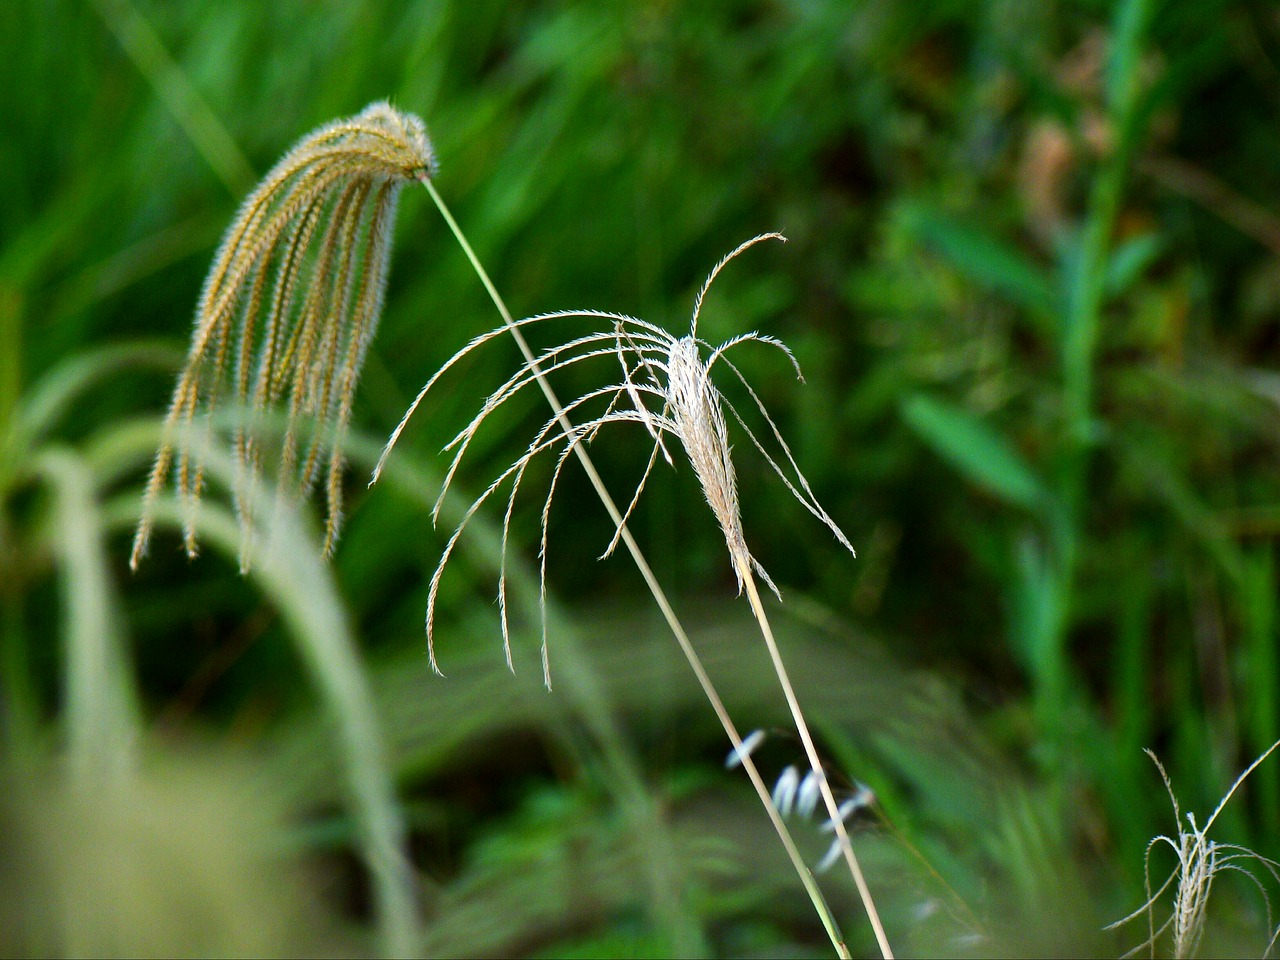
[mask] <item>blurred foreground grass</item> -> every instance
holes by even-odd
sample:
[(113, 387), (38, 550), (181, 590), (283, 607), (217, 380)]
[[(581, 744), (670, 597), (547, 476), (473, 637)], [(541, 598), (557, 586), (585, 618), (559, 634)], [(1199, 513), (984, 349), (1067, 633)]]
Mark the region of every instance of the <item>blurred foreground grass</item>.
[[(370, 459), (424, 379), (495, 317), (425, 198), (405, 197), (384, 318), (359, 398), (347, 533), (329, 569), (303, 551), (274, 575), (247, 580), (217, 548), (187, 564), (171, 531), (136, 577), (125, 566), (147, 456), (212, 247), (254, 179), (306, 130), (384, 97), (426, 118), (441, 158), (441, 188), (517, 312), (590, 305), (681, 327), (706, 269), (746, 236), (780, 228), (792, 243), (752, 254), (719, 282), (702, 320), (710, 341), (757, 328), (793, 345), (809, 382), (797, 386), (769, 356), (743, 358), (819, 496), (860, 550), (852, 562), (746, 457), (739, 465), (747, 539), (785, 591), (779, 634), (834, 772), (870, 784), (881, 804), (856, 841), (899, 953), (1120, 953), (1144, 939), (1146, 927), (1100, 932), (1143, 901), (1143, 854), (1150, 837), (1176, 829), (1146, 746), (1165, 760), (1185, 809), (1208, 812), (1239, 770), (1280, 736), (1274, 541), (1280, 526), (1277, 359), (1280, 323), (1280, 18), (1272, 4), (1234, 0), (888, 3), (232, 3), (17, 0), (0, 42), (0, 613), (4, 787), (0, 810), (0, 950), (26, 954), (375, 952), (374, 907), (363, 868), (360, 755), (394, 777), (425, 920), (423, 953), (485, 955), (823, 954), (824, 938), (740, 776), (721, 769), (726, 746), (627, 564), (594, 561), (612, 533), (580, 476), (565, 474), (566, 508), (551, 514), (554, 694), (539, 686), (535, 580), (516, 570), (521, 619), (514, 677), (502, 664), (493, 594), (497, 536), (486, 526), (442, 582), (438, 636), (445, 681), (427, 671), (422, 622), (427, 583), (449, 527), (430, 529), (441, 447), (516, 361), (505, 344), (473, 358), (460, 385), (413, 425), (391, 486), (363, 491)], [(699, 494), (685, 471), (655, 473), (636, 526), (661, 578), (677, 594), (741, 727), (778, 727), (784, 716)], [(1260, 955), (1275, 921), (1246, 878), (1224, 876), (1214, 888), (1206, 952)], [(1216, 838), (1280, 856), (1280, 763), (1256, 771), (1216, 824)], [(478, 472), (507, 462), (543, 411), (531, 402), (477, 442)], [(648, 452), (641, 432), (632, 444), (593, 450), (615, 491), (629, 491)], [(323, 677), (369, 691), (371, 738), (333, 712)], [(855, 950), (874, 949), (851, 891), (829, 877), (828, 896)], [(774, 774), (800, 753), (778, 734), (760, 758)], [(539, 499), (514, 521), (531, 564)], [(338, 649), (355, 654), (327, 674), (316, 662)], [(797, 827), (817, 860), (823, 838)]]

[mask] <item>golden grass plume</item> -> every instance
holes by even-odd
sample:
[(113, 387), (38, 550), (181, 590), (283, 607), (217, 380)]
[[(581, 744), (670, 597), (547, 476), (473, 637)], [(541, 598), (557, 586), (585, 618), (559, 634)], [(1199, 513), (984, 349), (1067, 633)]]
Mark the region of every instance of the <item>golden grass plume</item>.
[[(378, 101), (351, 118), (334, 121), (307, 134), (279, 161), (244, 202), (221, 242), (199, 299), (192, 342), (165, 421), (162, 441), (149, 479), (131, 556), (134, 569), (146, 552), (153, 527), (153, 507), (171, 472), (185, 509), (184, 540), (188, 555), (197, 553), (194, 517), (203, 491), (205, 467), (188, 440), (198, 414), (211, 432), (214, 415), (226, 397), (249, 411), (233, 432), (234, 456), (245, 481), (263, 472), (263, 450), (252, 421), (279, 404), (288, 410), (281, 447), (273, 455), (279, 495), (306, 496), (324, 474), (327, 516), (325, 552), (333, 550), (342, 520), (343, 441), (362, 364), (381, 313), (399, 190), (406, 182), (426, 179), (435, 174), (435, 157), (422, 120)], [(242, 482), (233, 490), (243, 533), (241, 568), (250, 566), (252, 518), (261, 505), (252, 501), (253, 483)]]

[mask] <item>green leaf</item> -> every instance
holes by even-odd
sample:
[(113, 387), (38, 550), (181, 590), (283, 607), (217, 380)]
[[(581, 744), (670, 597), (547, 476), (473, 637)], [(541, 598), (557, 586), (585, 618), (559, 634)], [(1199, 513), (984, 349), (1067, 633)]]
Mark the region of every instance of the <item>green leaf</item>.
[(1015, 248), (970, 223), (960, 221), (922, 204), (910, 203), (903, 210), (902, 222), (908, 232), (947, 260), (961, 273), (978, 286), (1003, 296), (1042, 320), (1054, 317), (1056, 300), (1053, 287), (1045, 271)]
[(1125, 292), (1155, 260), (1163, 251), (1164, 245), (1159, 235), (1154, 233), (1137, 235), (1115, 248), (1106, 269), (1105, 288), (1108, 294), (1114, 296)]
[(1062, 611), (1059, 581), (1042, 546), (1029, 536), (1022, 536), (1017, 543), (1015, 553), (1017, 575), (1011, 582), (1014, 600), (1012, 629), (1010, 638), (1013, 651), (1039, 688), (1053, 684), (1052, 674), (1060, 660), (1056, 639), (1059, 635)]
[(984, 422), (959, 406), (922, 394), (915, 394), (902, 404), (902, 414), (905, 420), (935, 452), (948, 461), (970, 480), (1010, 503), (1032, 510), (1049, 499), (1041, 481), (1008, 441)]

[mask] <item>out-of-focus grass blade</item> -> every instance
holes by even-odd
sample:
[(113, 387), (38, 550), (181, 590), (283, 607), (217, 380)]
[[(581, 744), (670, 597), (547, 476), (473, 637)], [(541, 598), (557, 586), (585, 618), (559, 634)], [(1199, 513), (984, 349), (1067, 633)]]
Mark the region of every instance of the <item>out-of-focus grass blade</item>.
[(19, 405), (22, 388), (22, 298), (19, 291), (0, 282), (0, 455), (8, 459), (14, 455), (11, 446), (16, 427), (15, 412)]
[(1013, 618), (1011, 638), (1015, 655), (1032, 676), (1042, 677), (1046, 668), (1046, 653), (1058, 612), (1054, 576), (1042, 547), (1029, 536), (1024, 536), (1017, 544), (1016, 558), (1018, 577), (1012, 586), (1014, 591)]
[(151, 84), (157, 95), (166, 105), (175, 119), (231, 193), (237, 196), (248, 191), (256, 179), (254, 170), (229, 132), (167, 50), (160, 38), (140, 11), (127, 0), (96, 0), (95, 6), (127, 54)]
[(170, 345), (159, 342), (143, 342), (104, 347), (68, 359), (49, 372), (35, 385), (22, 403), (19, 410), (20, 438), (27, 442), (35, 442), (53, 426), (77, 397), (92, 386), (128, 367), (147, 367), (167, 371), (176, 370), (182, 361), (182, 353)]
[(44, 761), (19, 768), (0, 763), (0, 833), (5, 839), (5, 855), (0, 861), (0, 951), (7, 956), (135, 956), (139, 957), (348, 955), (359, 952), (305, 872), (276, 852), (275, 839), (290, 821), (278, 787), (265, 781), (257, 757), (229, 747), (198, 749), (188, 740), (174, 747), (149, 739), (144, 760), (131, 777), (113, 784), (68, 782), (62, 764)]
[[(362, 663), (333, 579), (298, 512), (285, 497), (263, 520), (264, 529), (255, 533), (255, 562), (252, 575), (278, 606), (304, 664), (338, 730), (345, 776), (365, 862), (372, 878), (381, 951), (390, 957), (421, 953), (422, 936), (414, 879), (405, 854), (406, 830), (397, 800), (378, 717)], [(110, 473), (125, 463), (150, 456), (158, 435), (153, 423), (148, 428), (120, 427), (95, 445), (95, 459)], [(242, 544), (238, 522), (225, 507), (204, 501), (195, 515), (200, 537), (235, 560)], [(226, 453), (208, 442), (197, 429), (187, 442), (199, 447), (211, 477), (226, 486), (256, 482), (239, 472)], [(157, 502), (156, 525), (180, 528), (187, 510), (172, 497)], [(271, 503), (275, 493), (261, 489), (250, 492), (257, 502)], [(136, 524), (138, 511), (133, 509), (127, 517), (112, 518)]]
[[(1280, 659), (1277, 653), (1274, 549), (1270, 543), (1246, 557), (1243, 605), (1246, 612), (1246, 628), (1249, 683), (1245, 687), (1248, 703), (1251, 751), (1260, 754), (1280, 737)], [(1280, 765), (1271, 763), (1252, 774), (1261, 799), (1257, 809), (1265, 829), (1274, 834), (1280, 827)]]
[(1112, 297), (1121, 294), (1129, 289), (1132, 285), (1163, 251), (1164, 244), (1160, 236), (1154, 232), (1134, 237), (1119, 245), (1111, 255), (1104, 280), (1106, 293)]
[(1124, 0), (1116, 6), (1112, 29), (1113, 36), (1107, 68), (1106, 87), (1108, 106), (1114, 116), (1122, 116), (1130, 110), (1137, 94), (1138, 72), (1141, 55), (1141, 42), (1144, 36), (1146, 24), (1153, 5), (1151, 0)]
[(971, 223), (965, 223), (921, 203), (909, 203), (900, 211), (901, 222), (910, 234), (942, 256), (977, 286), (998, 294), (1026, 309), (1041, 326), (1051, 326), (1055, 315), (1055, 296), (1053, 286), (1045, 272), (1019, 251)]
[(109, 574), (93, 478), (83, 461), (69, 451), (54, 448), (40, 455), (33, 466), (53, 490), (52, 542), (60, 564), (60, 577), (64, 599), (65, 691), (64, 712), (71, 765), (75, 775), (87, 783), (121, 776), (131, 767), (133, 748), (138, 736), (138, 710)]
[(1158, 444), (1143, 436), (1127, 435), (1111, 446), (1121, 462), (1166, 506), (1181, 525), (1201, 546), (1235, 585), (1239, 585), (1245, 577), (1245, 561), (1240, 549), (1222, 520), (1189, 483), (1176, 464), (1168, 462)]
[(1161, 675), (1151, 639), (1151, 628), (1155, 587), (1151, 577), (1133, 578), (1120, 598), (1120, 610), (1112, 668), (1114, 680), (1113, 735), (1105, 738), (1111, 744), (1110, 757), (1105, 758), (1113, 773), (1102, 779), (1104, 793), (1110, 796), (1110, 806), (1117, 825), (1118, 849), (1139, 849), (1150, 839), (1150, 826), (1142, 806), (1132, 802), (1132, 798), (1141, 795), (1145, 789), (1142, 777), (1150, 771), (1142, 748), (1152, 742), (1152, 733), (1157, 721), (1157, 706), (1151, 694), (1152, 678)]
[(995, 494), (1007, 502), (1033, 510), (1047, 501), (1048, 493), (1039, 478), (1011, 444), (990, 426), (959, 406), (922, 394), (916, 394), (905, 401), (901, 408), (904, 419), (931, 448), (973, 482)]

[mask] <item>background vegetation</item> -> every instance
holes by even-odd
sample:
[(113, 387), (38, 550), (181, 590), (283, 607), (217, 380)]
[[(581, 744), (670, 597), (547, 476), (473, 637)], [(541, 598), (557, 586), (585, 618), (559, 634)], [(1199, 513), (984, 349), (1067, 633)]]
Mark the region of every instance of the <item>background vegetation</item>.
[[(1146, 842), (1176, 827), (1147, 746), (1162, 756), (1185, 809), (1207, 812), (1246, 763), (1280, 737), (1274, 540), (1280, 529), (1280, 163), (1280, 17), (1272, 3), (1231, 0), (640, 3), (158, 2), (151, 0), (17, 0), (0, 37), (0, 620), (5, 789), (0, 794), (0, 943), (7, 953), (374, 951), (337, 744), (304, 651), (357, 642), (411, 835), (432, 955), (825, 955), (823, 934), (740, 773), (722, 770), (726, 744), (634, 571), (623, 558), (596, 562), (612, 531), (583, 478), (568, 470), (551, 532), (553, 694), (540, 688), (536, 616), (524, 605), (513, 677), (502, 661), (495, 604), (495, 514), (446, 574), (436, 618), (443, 680), (427, 671), (422, 620), (428, 581), (444, 541), (427, 516), (443, 467), (435, 453), (517, 361), (505, 341), (480, 353), (403, 438), (392, 483), (363, 490), (371, 457), (429, 373), (498, 318), (422, 191), (404, 196), (385, 315), (359, 395), (346, 533), (327, 572), (302, 558), (275, 577), (243, 578), (215, 541), (188, 563), (170, 530), (137, 576), (125, 565), (142, 479), (209, 257), (242, 196), (286, 148), (310, 128), (385, 97), (426, 119), (441, 161), (438, 184), (516, 312), (590, 305), (681, 328), (706, 270), (743, 238), (779, 228), (792, 242), (753, 250), (719, 280), (702, 319), (709, 340), (756, 328), (789, 342), (806, 370), (803, 387), (765, 350), (742, 358), (824, 504), (860, 550), (852, 561), (739, 444), (744, 521), (751, 549), (785, 590), (777, 629), (834, 772), (873, 787), (880, 803), (855, 840), (900, 953), (1122, 952), (1146, 937), (1145, 926), (1100, 932), (1142, 902)], [(635, 527), (744, 729), (782, 725), (784, 708), (689, 469), (655, 473)], [(77, 653), (115, 637), (130, 651), (116, 692), (144, 731), (126, 801), (66, 792), (59, 758), (77, 735), (103, 737), (93, 709), (64, 693)], [(1214, 827), (1217, 838), (1280, 857), (1280, 764), (1260, 766)], [(1259, 955), (1276, 921), (1247, 879), (1223, 877), (1210, 907), (1212, 949)], [(545, 414), (533, 397), (482, 439), (471, 484), (515, 456)], [(619, 497), (628, 494), (649, 450), (639, 431), (602, 438), (593, 453)], [(827, 892), (856, 952), (875, 949), (849, 884), (832, 876)], [(534, 596), (538, 496), (518, 518), (521, 595)], [(801, 756), (784, 733), (760, 754), (767, 773)], [(823, 836), (797, 825), (817, 860)]]

